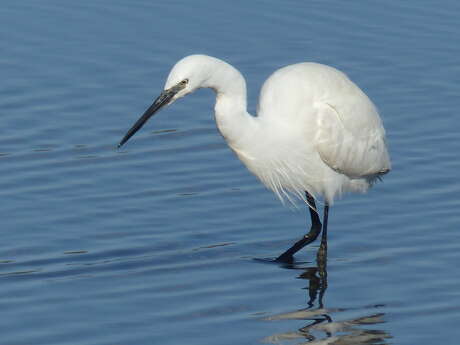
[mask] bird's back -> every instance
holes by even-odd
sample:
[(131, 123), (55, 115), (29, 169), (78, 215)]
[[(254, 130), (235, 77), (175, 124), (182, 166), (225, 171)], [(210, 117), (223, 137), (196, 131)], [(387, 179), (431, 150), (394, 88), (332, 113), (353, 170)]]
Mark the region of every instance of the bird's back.
[[(261, 90), (258, 108), (258, 116), (263, 127), (268, 150), (273, 150), (273, 155), (266, 151), (266, 162), (270, 161), (270, 155), (279, 164), (295, 168), (298, 172), (282, 171), (279, 176), (270, 176), (263, 182), (269, 186), (269, 180), (279, 181), (281, 188), (300, 195), (302, 186), (314, 194), (321, 194), (331, 203), (336, 195), (349, 191), (365, 191), (378, 176), (389, 171), (390, 161), (385, 142), (385, 132), (376, 108), (370, 99), (343, 73), (332, 67), (315, 63), (300, 63), (282, 68), (273, 73), (264, 84)], [(282, 178), (288, 175), (297, 177), (295, 183)], [(279, 163), (279, 157), (283, 157), (283, 162)], [(303, 182), (300, 181), (303, 173)]]
[(311, 62), (305, 62), (287, 66), (275, 71), (264, 83), (260, 93), (258, 111), (258, 116), (282, 118), (287, 121), (293, 121), (297, 120), (305, 122), (306, 112), (315, 113), (315, 105), (322, 102), (327, 103), (333, 103), (340, 107), (340, 112), (353, 117), (353, 123), (358, 124), (361, 130), (364, 123), (368, 128), (381, 126), (381, 122), (375, 107), (370, 99), (342, 72), (330, 66)]

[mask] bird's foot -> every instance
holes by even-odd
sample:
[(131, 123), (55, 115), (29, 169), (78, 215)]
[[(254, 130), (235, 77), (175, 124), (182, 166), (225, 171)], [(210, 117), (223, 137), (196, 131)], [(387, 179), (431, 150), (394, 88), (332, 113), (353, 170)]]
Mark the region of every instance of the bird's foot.
[(294, 258), (292, 254), (286, 252), (282, 254), (275, 259), (274, 258), (274, 262), (282, 263), (287, 264), (291, 264), (294, 262)]
[(275, 264), (280, 265), (284, 267), (291, 267), (296, 264), (296, 262), (293, 256), (282, 256), (282, 255), (276, 258), (252, 258), (257, 262), (268, 264)]

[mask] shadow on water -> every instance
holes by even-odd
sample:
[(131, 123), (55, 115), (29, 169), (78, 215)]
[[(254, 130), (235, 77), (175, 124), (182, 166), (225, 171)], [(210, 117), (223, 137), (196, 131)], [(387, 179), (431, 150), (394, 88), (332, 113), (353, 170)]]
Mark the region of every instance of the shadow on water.
[[(392, 338), (388, 332), (380, 329), (373, 329), (373, 325), (384, 323), (384, 313), (375, 312), (367, 314), (369, 310), (384, 307), (384, 305), (377, 305), (353, 308), (326, 308), (326, 293), (328, 286), (327, 258), (317, 255), (316, 266), (303, 267), (298, 263), (294, 262), (280, 265), (284, 268), (303, 271), (296, 278), (305, 280), (309, 283), (305, 288), (308, 292), (308, 300), (306, 308), (265, 317), (263, 321), (304, 321), (303, 325), (296, 330), (275, 334), (265, 337), (262, 341), (266, 343), (283, 344), (328, 344), (343, 345), (376, 344), (384, 345), (389, 343), (384, 339)], [(353, 314), (358, 313), (362, 314), (364, 310), (365, 315), (343, 319), (343, 315), (349, 313)]]

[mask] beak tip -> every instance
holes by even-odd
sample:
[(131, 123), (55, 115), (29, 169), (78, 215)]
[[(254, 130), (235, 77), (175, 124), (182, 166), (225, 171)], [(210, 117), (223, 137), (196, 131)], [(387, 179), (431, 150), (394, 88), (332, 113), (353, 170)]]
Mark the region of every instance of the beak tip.
[(168, 103), (178, 91), (173, 88), (173, 90), (169, 89), (170, 90), (164, 90), (160, 95), (153, 103), (144, 113), (131, 128), (125, 135), (116, 148), (120, 149), (139, 129), (147, 122), (149, 118), (153, 116), (159, 109), (168, 104)]

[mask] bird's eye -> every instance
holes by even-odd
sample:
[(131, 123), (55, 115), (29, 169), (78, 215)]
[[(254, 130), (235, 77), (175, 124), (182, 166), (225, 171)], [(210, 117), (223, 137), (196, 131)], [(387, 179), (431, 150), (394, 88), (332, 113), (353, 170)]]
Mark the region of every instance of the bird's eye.
[(180, 85), (184, 86), (188, 83), (188, 79), (185, 79), (181, 81), (180, 84)]

